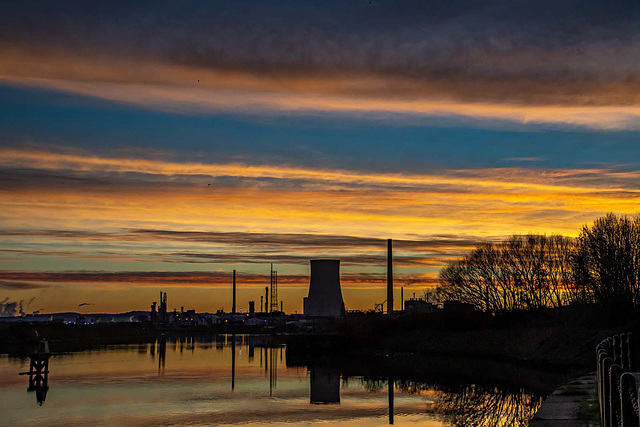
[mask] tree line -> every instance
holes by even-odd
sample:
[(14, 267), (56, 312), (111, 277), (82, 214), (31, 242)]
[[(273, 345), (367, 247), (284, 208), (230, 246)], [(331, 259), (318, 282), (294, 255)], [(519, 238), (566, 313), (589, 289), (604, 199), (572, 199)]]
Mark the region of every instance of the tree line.
[(494, 313), (503, 311), (526, 310), (548, 307), (557, 307), (574, 303), (610, 303), (623, 304), (635, 307), (640, 303), (640, 215), (627, 216), (610, 213), (598, 219), (590, 226), (584, 225), (577, 238), (545, 234), (514, 235), (499, 243), (487, 242), (479, 245), (463, 258), (449, 263), (439, 274), (439, 283), (436, 292), (440, 300), (455, 300), (471, 304), (477, 309)]

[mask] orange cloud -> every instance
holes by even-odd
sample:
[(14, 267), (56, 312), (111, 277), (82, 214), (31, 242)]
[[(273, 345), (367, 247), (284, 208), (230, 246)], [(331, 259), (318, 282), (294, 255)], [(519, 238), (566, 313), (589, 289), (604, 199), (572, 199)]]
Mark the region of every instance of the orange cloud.
[[(44, 151), (0, 148), (0, 167), (37, 169), (54, 173), (46, 181), (30, 175), (0, 192), (4, 208), (2, 216), (7, 226), (24, 229), (36, 222), (41, 228), (85, 230), (98, 226), (106, 229), (135, 228), (156, 228), (192, 230), (223, 229), (231, 231), (255, 231), (316, 233), (408, 238), (413, 235), (453, 234), (491, 236), (531, 232), (560, 232), (574, 236), (582, 224), (606, 212), (634, 213), (640, 209), (640, 190), (635, 185), (637, 173), (606, 170), (570, 171), (559, 170), (541, 171), (518, 169), (450, 171), (439, 174), (381, 174), (262, 165), (186, 163), (147, 159), (98, 157), (79, 153), (56, 153)], [(54, 175), (83, 177), (72, 184), (62, 178), (58, 185)], [(228, 181), (218, 184), (216, 177), (238, 178), (231, 187)], [(134, 180), (125, 177), (127, 172), (142, 174)]]
[[(45, 259), (77, 260), (78, 265), (105, 265), (120, 271), (170, 268), (174, 270), (208, 269), (207, 265), (231, 264), (256, 277), (256, 284), (264, 280), (257, 270), (260, 263), (270, 260), (285, 266), (282, 272), (285, 287), (304, 291), (307, 279), (299, 269), (306, 259), (320, 256), (343, 257), (344, 288), (373, 292), (382, 288), (384, 279), (378, 276), (384, 269), (384, 239), (391, 237), (397, 240), (397, 274), (408, 281), (419, 278), (428, 288), (442, 265), (482, 240), (517, 233), (537, 232), (576, 235), (582, 225), (607, 212), (634, 213), (640, 210), (637, 172), (608, 169), (574, 170), (499, 169), (446, 171), (436, 174), (393, 174), (264, 165), (199, 163), (133, 158), (101, 157), (79, 152), (0, 148), (0, 167), (9, 181), (0, 187), (2, 238), (5, 243), (3, 269), (40, 269), (39, 262)], [(83, 281), (107, 287), (152, 286), (209, 287), (217, 281), (205, 273), (184, 277), (173, 273), (165, 280), (136, 275), (103, 281), (87, 276)], [(5, 283), (35, 283), (21, 277), (5, 277)], [(47, 283), (84, 283), (76, 277), (52, 282), (50, 275)]]
[(188, 113), (234, 112), (270, 114), (276, 112), (335, 112), (343, 114), (373, 113), (384, 116), (401, 115), (444, 117), (453, 116), (487, 120), (503, 120), (519, 123), (545, 123), (582, 126), (603, 129), (638, 129), (640, 108), (632, 94), (636, 92), (638, 84), (634, 81), (591, 84), (587, 93), (574, 81), (561, 86), (555, 85), (543, 95), (537, 94), (524, 95), (525, 100), (517, 95), (531, 89), (530, 75), (510, 82), (489, 81), (479, 85), (477, 79), (446, 82), (370, 73), (316, 74), (280, 74), (258, 73), (248, 70), (202, 67), (147, 61), (127, 61), (120, 58), (80, 57), (64, 52), (34, 55), (5, 48), (0, 54), (0, 82), (11, 85), (44, 88), (130, 104), (157, 110)]

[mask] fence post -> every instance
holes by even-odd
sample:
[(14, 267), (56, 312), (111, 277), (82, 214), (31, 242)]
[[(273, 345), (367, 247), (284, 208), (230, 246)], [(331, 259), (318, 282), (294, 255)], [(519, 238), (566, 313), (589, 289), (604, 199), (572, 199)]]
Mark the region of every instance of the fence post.
[(604, 406), (604, 376), (602, 367), (603, 365), (603, 360), (607, 355), (605, 350), (602, 347), (598, 352), (597, 375), (598, 397), (601, 420), (601, 422), (604, 418), (604, 414), (603, 410)]
[(621, 336), (621, 364), (623, 372), (630, 371), (630, 366), (629, 347), (628, 338), (627, 334), (622, 333)]
[(620, 390), (621, 390), (620, 383), (620, 377), (622, 373), (622, 370), (620, 365), (616, 363), (609, 368), (609, 381), (610, 385), (609, 392), (609, 408), (610, 406), (609, 418), (610, 426), (620, 426), (621, 411)]
[(620, 380), (620, 390), (621, 412), (621, 416), (622, 426), (636, 426), (640, 425), (640, 420), (636, 408), (638, 407), (637, 400), (637, 388), (635, 376), (629, 372), (622, 373)]
[(621, 357), (620, 353), (621, 349), (620, 342), (620, 336), (617, 334), (613, 336), (613, 358), (614, 364), (616, 364), (620, 365), (621, 363)]
[(634, 335), (632, 332), (628, 332), (630, 333), (627, 333), (627, 342), (629, 354), (629, 370), (631, 371), (635, 369), (637, 364), (635, 359), (636, 355), (636, 351), (634, 339)]
[(603, 376), (603, 403), (602, 407), (603, 411), (602, 423), (603, 427), (611, 427), (610, 420), (610, 387), (609, 372), (610, 368), (613, 364), (613, 359), (607, 356), (608, 357), (603, 358), (602, 363), (601, 371)]

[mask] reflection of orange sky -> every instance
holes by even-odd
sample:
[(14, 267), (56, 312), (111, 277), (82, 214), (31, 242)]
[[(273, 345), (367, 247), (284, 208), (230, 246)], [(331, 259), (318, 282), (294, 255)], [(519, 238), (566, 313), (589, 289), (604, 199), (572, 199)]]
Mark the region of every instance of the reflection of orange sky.
[[(351, 377), (340, 384), (339, 395), (341, 400), (339, 405), (315, 405), (310, 403), (310, 372), (308, 367), (287, 367), (286, 348), (268, 348), (255, 346), (258, 340), (249, 343), (250, 337), (217, 335), (215, 342), (198, 342), (190, 338), (166, 339), (163, 348), (161, 343), (113, 346), (108, 349), (61, 354), (51, 359), (50, 387), (46, 403), (56, 403), (47, 410), (47, 422), (54, 425), (69, 424), (69, 411), (73, 412), (72, 425), (91, 425), (109, 423), (119, 425), (158, 425), (162, 424), (193, 425), (321, 425), (334, 424), (360, 426), (386, 425), (388, 406), (387, 389), (369, 390), (359, 377)], [(0, 397), (6, 406), (18, 408), (4, 417), (8, 425), (20, 424), (33, 410), (31, 405), (24, 405), (23, 388), (26, 381), (15, 372), (28, 370), (28, 360), (14, 360), (0, 357)], [(430, 388), (431, 394), (411, 394), (396, 386), (395, 401), (396, 421), (401, 425), (406, 421), (435, 427), (442, 425), (432, 412), (425, 412), (425, 404), (443, 393)], [(235, 369), (232, 376), (232, 359), (234, 355)], [(233, 375), (235, 388), (230, 387)], [(235, 349), (230, 341), (235, 338)]]
[[(28, 177), (0, 190), (1, 218), (4, 230), (64, 230), (102, 232), (142, 229), (267, 233), (271, 234), (290, 233), (405, 239), (416, 239), (447, 235), (492, 238), (517, 233), (558, 233), (575, 236), (583, 225), (608, 212), (635, 213), (640, 207), (637, 173), (601, 169), (585, 170), (488, 169), (449, 171), (427, 174), (391, 174), (266, 165), (183, 163), (179, 161), (99, 157), (79, 152), (56, 153), (47, 151), (0, 148), (0, 167), (48, 172), (55, 178)], [(27, 251), (46, 244), (49, 257), (77, 260), (73, 268), (43, 264), (44, 256), (2, 254), (0, 270), (48, 271), (53, 269), (84, 270), (156, 271), (168, 269), (167, 263), (174, 262), (173, 269), (191, 270), (187, 260), (170, 260), (162, 251), (207, 250), (207, 242), (189, 242), (160, 238), (143, 248), (135, 239), (115, 237), (102, 243), (110, 248), (106, 253), (90, 249), (96, 239), (81, 236), (55, 237), (23, 235), (5, 239), (7, 249), (24, 246)], [(85, 286), (60, 284), (39, 289), (9, 288), (13, 297), (29, 299), (34, 294), (46, 302), (47, 311), (74, 309), (78, 298), (101, 300), (100, 310), (115, 311), (146, 308), (161, 287), (171, 287), (178, 305), (204, 310), (229, 306), (223, 290), (213, 281), (94, 282)], [(384, 274), (384, 265), (343, 266), (346, 306), (365, 309), (384, 299), (381, 280), (348, 279), (354, 272)], [(429, 287), (442, 263), (469, 248), (468, 242), (456, 247), (412, 253), (424, 261), (399, 262), (396, 271), (403, 281), (415, 277)], [(298, 311), (307, 281), (287, 282), (287, 274), (305, 276), (307, 269), (282, 266), (284, 305)], [(348, 248), (335, 248), (331, 250), (309, 249), (308, 256), (348, 256), (359, 253)], [(241, 262), (208, 266), (205, 259), (198, 269), (256, 271)], [(259, 300), (261, 284), (258, 280), (243, 298)], [(220, 244), (216, 250), (231, 254), (251, 248)], [(384, 256), (384, 246), (365, 249), (369, 255)], [(207, 290), (217, 297), (203, 298)], [(280, 248), (278, 253), (300, 250)], [(151, 252), (161, 253), (148, 260)], [(55, 176), (67, 177), (57, 182)]]

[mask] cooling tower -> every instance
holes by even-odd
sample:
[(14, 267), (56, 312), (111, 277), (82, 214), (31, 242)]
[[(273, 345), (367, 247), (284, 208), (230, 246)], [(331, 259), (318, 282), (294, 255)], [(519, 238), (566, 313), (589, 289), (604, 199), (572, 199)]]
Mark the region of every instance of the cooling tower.
[(321, 260), (310, 260), (311, 276), (308, 297), (304, 299), (304, 315), (312, 317), (325, 317), (340, 318), (345, 316), (345, 310), (341, 291), (340, 276), (340, 260), (333, 260), (323, 259)]

